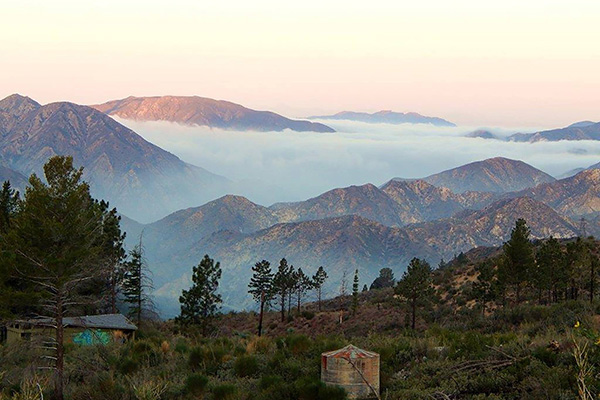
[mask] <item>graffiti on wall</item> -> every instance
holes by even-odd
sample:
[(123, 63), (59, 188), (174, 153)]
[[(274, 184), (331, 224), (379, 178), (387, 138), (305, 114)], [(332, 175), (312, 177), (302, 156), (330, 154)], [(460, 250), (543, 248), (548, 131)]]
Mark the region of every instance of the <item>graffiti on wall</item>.
[(105, 345), (110, 343), (112, 338), (111, 333), (99, 329), (95, 330), (87, 329), (82, 332), (77, 333), (73, 335), (73, 343), (81, 345), (94, 345), (101, 344)]

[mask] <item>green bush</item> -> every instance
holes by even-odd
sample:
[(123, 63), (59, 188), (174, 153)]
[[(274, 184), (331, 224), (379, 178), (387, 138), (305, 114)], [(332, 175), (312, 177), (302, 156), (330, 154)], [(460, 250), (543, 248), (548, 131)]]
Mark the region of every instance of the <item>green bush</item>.
[(259, 371), (259, 366), (258, 359), (254, 356), (248, 355), (244, 355), (236, 358), (233, 366), (235, 374), (240, 377), (248, 377), (257, 375)]
[(222, 384), (215, 386), (212, 390), (213, 396), (215, 400), (232, 400), (236, 399), (237, 391), (236, 385), (228, 384)]
[(199, 396), (203, 394), (206, 390), (209, 381), (207, 377), (199, 374), (192, 374), (187, 377), (185, 384), (185, 390), (186, 392), (195, 396)]

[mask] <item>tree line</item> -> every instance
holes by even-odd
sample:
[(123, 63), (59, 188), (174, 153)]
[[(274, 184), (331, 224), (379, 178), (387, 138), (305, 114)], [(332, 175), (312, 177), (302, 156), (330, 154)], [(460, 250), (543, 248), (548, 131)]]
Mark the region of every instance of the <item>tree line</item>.
[(279, 263), (276, 271), (272, 270), (270, 262), (265, 260), (256, 263), (252, 268), (253, 274), (248, 285), (249, 289), (248, 291), (259, 305), (259, 310), (258, 336), (262, 336), (262, 325), (265, 308), (275, 303), (279, 310), (282, 323), (286, 319), (286, 306), (288, 318), (290, 316), (294, 300), (298, 313), (300, 313), (302, 302), (309, 291), (315, 290), (317, 297), (319, 311), (321, 310), (321, 306), (323, 291), (323, 285), (329, 276), (321, 265), (312, 277), (305, 274), (302, 268), (295, 269), (293, 265), (289, 265), (286, 259), (282, 258)]

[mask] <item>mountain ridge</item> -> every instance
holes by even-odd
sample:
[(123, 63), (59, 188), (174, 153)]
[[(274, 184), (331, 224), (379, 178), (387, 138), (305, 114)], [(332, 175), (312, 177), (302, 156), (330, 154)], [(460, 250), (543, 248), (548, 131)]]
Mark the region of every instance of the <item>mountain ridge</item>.
[(405, 123), (418, 124), (430, 124), (436, 126), (455, 127), (455, 124), (442, 118), (425, 116), (418, 113), (412, 112), (405, 113), (388, 110), (383, 110), (372, 113), (348, 111), (344, 111), (331, 115), (313, 116), (308, 119), (333, 120), (346, 120), (371, 123), (380, 123), (401, 124)]
[(165, 96), (137, 97), (131, 96), (126, 98), (90, 106), (104, 113), (125, 119), (139, 121), (168, 121), (193, 126), (206, 126), (212, 128), (227, 129), (245, 131), (249, 130), (264, 131), (282, 131), (286, 129), (301, 132), (336, 132), (333, 129), (323, 124), (307, 121), (290, 119), (270, 111), (257, 111), (232, 102), (196, 96)]

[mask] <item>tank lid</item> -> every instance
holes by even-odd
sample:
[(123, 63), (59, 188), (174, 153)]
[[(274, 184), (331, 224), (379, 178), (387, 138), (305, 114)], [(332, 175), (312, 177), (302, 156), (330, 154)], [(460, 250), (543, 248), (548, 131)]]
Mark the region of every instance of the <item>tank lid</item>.
[(372, 352), (361, 349), (351, 344), (341, 349), (323, 353), (322, 354), (323, 357), (328, 357), (348, 359), (365, 358), (372, 358), (380, 356), (376, 353)]

